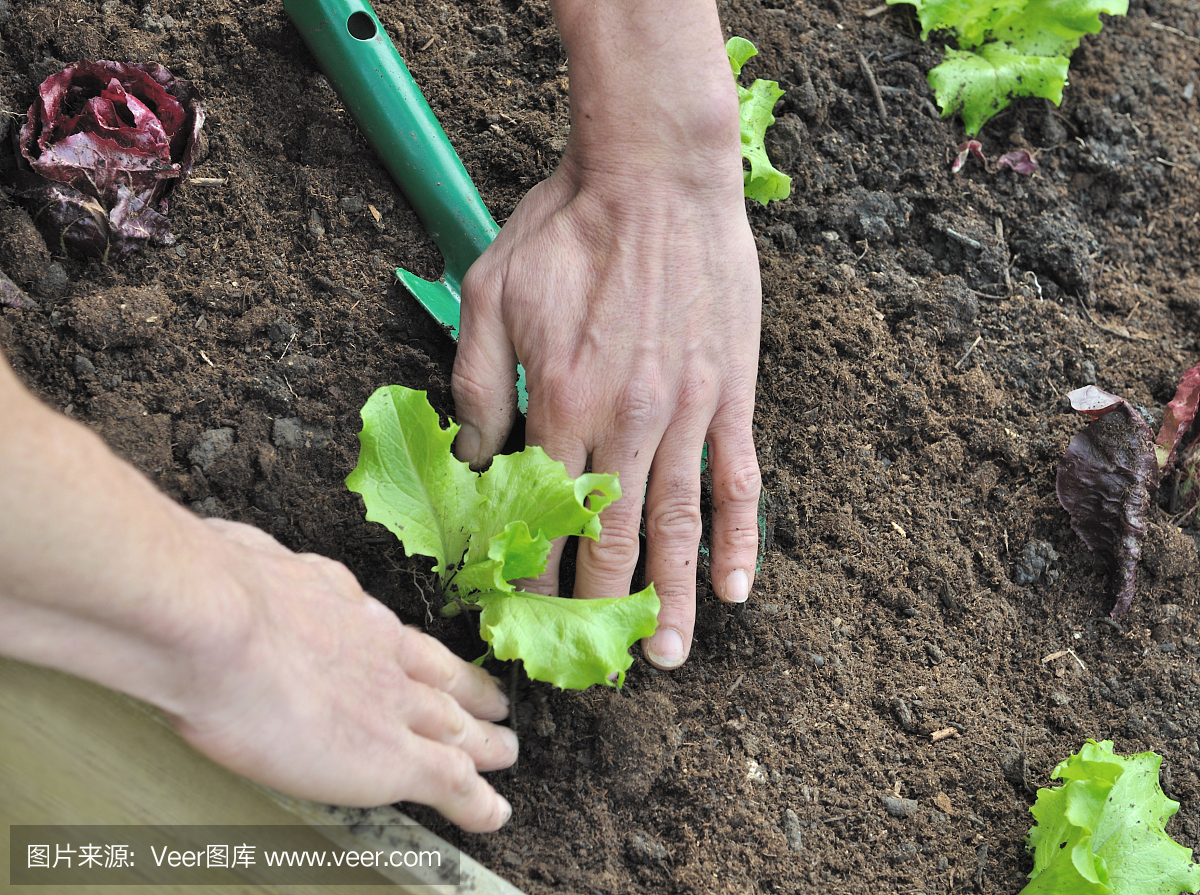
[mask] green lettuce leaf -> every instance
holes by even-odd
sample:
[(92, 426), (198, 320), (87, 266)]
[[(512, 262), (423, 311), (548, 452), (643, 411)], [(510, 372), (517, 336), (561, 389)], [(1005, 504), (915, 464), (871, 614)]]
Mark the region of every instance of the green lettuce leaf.
[[(359, 463), (345, 482), (364, 498), (368, 520), (381, 522), (400, 539), (409, 555), (431, 556), (449, 607), (475, 603), (482, 607), (481, 633), (501, 659), (524, 659), (529, 676), (572, 688), (607, 682), (610, 675), (622, 677), (632, 661), (627, 650), (634, 640), (653, 633), (659, 605), (651, 587), (634, 597), (591, 601), (557, 600), (516, 590), (513, 580), (536, 577), (544, 571), (553, 540), (563, 536), (600, 537), (599, 513), (622, 495), (616, 475), (589, 473), (572, 480), (562, 463), (551, 459), (540, 447), (529, 447), (517, 454), (497, 457), (485, 473), (476, 473), (450, 453), (458, 426), (452, 422), (444, 429), (424, 393), (389, 385), (376, 391), (363, 408)], [(536, 634), (539, 617), (561, 642), (554, 648)], [(498, 596), (512, 598), (498, 606)]]
[[(744, 191), (746, 196), (766, 206), (769, 201), (786, 199), (790, 194), (791, 178), (776, 169), (769, 160), (764, 142), (766, 129), (776, 121), (772, 113), (776, 102), (785, 94), (775, 81), (756, 79), (748, 89), (737, 84), (742, 157), (750, 162), (750, 170), (744, 173)], [(741, 37), (733, 37), (726, 43), (726, 50), (735, 79), (740, 76), (741, 70), (748, 59), (757, 54), (757, 50), (751, 42)]]
[(1100, 14), (1126, 15), (1129, 0), (887, 0), (888, 4), (909, 3), (915, 7), (922, 26), (922, 40), (936, 30), (954, 31), (960, 49), (947, 48), (944, 60), (928, 74), (944, 118), (961, 111), (967, 135), (976, 135), (989, 118), (1009, 105), (1014, 96), (1039, 96), (1060, 104), (1068, 73), (1068, 58), (1084, 35), (1101, 31)]
[(1179, 803), (1165, 797), (1158, 783), (1161, 756), (1148, 752), (1126, 757), (1114, 755), (1112, 742), (1088, 740), (1081, 750), (1057, 766), (1050, 777), (1067, 781), (1060, 788), (1039, 789), (1037, 800), (1031, 811), (1038, 823), (1030, 832), (1030, 846), (1034, 851), (1034, 868), (1021, 895), (1168, 895), (1200, 891), (1200, 868), (1191, 862), (1191, 851), (1169, 838), (1164, 825), (1179, 810)]
[(990, 42), (977, 52), (968, 52), (945, 48), (945, 60), (929, 72), (928, 78), (944, 116), (961, 111), (966, 134), (976, 135), (984, 124), (999, 111), (1007, 107), (1015, 96), (1040, 96), (1060, 104), (1068, 70), (1068, 58), (1017, 55), (1002, 45)]
[(1083, 34), (1097, 34), (1103, 29), (1099, 14), (1126, 15), (1128, 11), (1128, 0), (1030, 0), (1023, 8), (1011, 11), (992, 28), (990, 39), (1011, 45), (1016, 52), (1029, 55), (1048, 56), (1069, 56), (1078, 46)]
[(359, 435), (360, 449), (359, 462), (346, 481), (347, 487), (362, 496), (367, 507), (366, 520), (382, 523), (403, 541), (407, 553), (433, 557), (437, 562), (433, 571), (445, 578), (463, 557), (471, 532), (466, 526), (478, 502), (475, 480), (479, 477), (451, 454), (451, 446), (459, 428), (454, 422), (445, 431), (424, 393), (397, 386), (378, 388), (362, 409), (363, 429)]
[(626, 671), (633, 661), (628, 649), (634, 642), (655, 632), (660, 603), (652, 584), (644, 590), (626, 597), (598, 599), (572, 599), (527, 593), (484, 593), (478, 597), (483, 609), (480, 620), (480, 630), (498, 658), (504, 660), (520, 658), (530, 678), (549, 682), (564, 689), (584, 689), (593, 684), (609, 685), (623, 685)]
[(973, 48), (984, 42), (984, 37), (1002, 18), (1025, 7), (1029, 0), (889, 0), (890, 5), (909, 1), (915, 8), (922, 28), (921, 40), (927, 40), (930, 33), (936, 30), (954, 30), (962, 47)]

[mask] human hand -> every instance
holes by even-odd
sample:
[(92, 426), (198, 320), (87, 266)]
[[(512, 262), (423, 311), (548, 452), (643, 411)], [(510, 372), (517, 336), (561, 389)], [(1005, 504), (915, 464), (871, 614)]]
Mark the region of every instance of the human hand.
[(185, 740), (214, 760), (254, 780), (293, 795), (341, 805), (372, 806), (403, 800), (429, 804), (469, 832), (498, 830), (512, 814), (510, 806), (478, 773), (510, 766), (517, 756), (517, 740), (511, 729), (486, 722), (505, 718), (508, 702), (485, 671), (459, 659), (433, 638), (401, 624), (391, 611), (363, 592), (345, 566), (314, 554), (293, 554), (264, 532), (247, 525), (207, 519), (211, 549), (237, 586), (217, 598), (225, 622), (205, 638), (185, 637), (195, 687), (162, 701), (179, 707), (168, 715)]
[[(580, 539), (575, 597), (625, 596), (638, 558), (643, 489), (648, 550), (646, 572), (662, 599), (658, 631), (643, 644), (647, 659), (660, 668), (678, 667), (688, 656), (694, 626), (697, 550), (701, 534), (700, 454), (707, 441), (713, 481), (711, 576), (717, 596), (731, 603), (747, 599), (757, 558), (757, 508), (760, 480), (751, 431), (758, 350), (761, 294), (757, 256), (742, 193), (736, 94), (713, 11), (693, 33), (704, 52), (678, 57), (706, 61), (680, 98), (621, 56), (624, 68), (607, 64), (590, 44), (575, 52), (571, 33), (601, 34), (608, 26), (587, 17), (614, 15), (605, 5), (557, 6), (571, 59), (572, 134), (560, 168), (528, 194), (463, 282), (460, 339), (452, 382), (460, 431), (455, 447), (459, 458), (482, 466), (501, 448), (514, 418), (516, 361), (525, 367), (529, 397), (526, 439), (565, 463), (568, 473), (619, 472), (624, 496), (603, 512), (600, 542)], [(555, 593), (562, 543), (557, 543), (537, 589)], [(627, 72), (623, 86), (641, 89), (635, 101), (603, 81), (612, 71)], [(664, 18), (616, 25), (642, 37)]]

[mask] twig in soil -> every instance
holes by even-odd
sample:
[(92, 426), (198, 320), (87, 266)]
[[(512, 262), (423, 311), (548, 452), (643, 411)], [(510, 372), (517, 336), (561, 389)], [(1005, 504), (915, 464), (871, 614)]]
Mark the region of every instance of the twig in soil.
[(857, 55), (860, 66), (873, 94), (881, 119), (887, 120), (887, 111), (883, 99), (882, 94), (876, 81), (872, 70), (865, 56), (860, 51)]
[(948, 738), (954, 737), (958, 737), (959, 733), (957, 729), (953, 727), (949, 727), (933, 731), (930, 735), (930, 740), (932, 744)]
[(428, 50), (437, 40), (436, 36), (429, 39), (420, 49), (421, 52)]
[(205, 188), (220, 187), (225, 186), (228, 182), (228, 177), (191, 177), (186, 182), (188, 185)]
[(199, 351), (199, 354), (202, 360), (203, 360), (211, 367), (215, 368), (215, 364), (211, 361), (204, 351)]
[[(1003, 222), (1001, 218), (997, 216), (995, 223), (996, 236), (1000, 243), (1004, 245), (1007, 253), (1007, 245), (1005, 241)], [(1011, 298), (1013, 290), (1012, 282), (1008, 263), (1003, 270), (1006, 289)]]
[(1051, 653), (1041, 659), (1041, 664), (1047, 664), (1047, 663), (1067, 655), (1071, 656), (1079, 666), (1082, 671), (1087, 672), (1086, 666), (1072, 649), (1066, 649)]
[(742, 672), (727, 689), (727, 696), (732, 695), (733, 693), (744, 680), (746, 676), (746, 672)]
[(978, 240), (960, 233), (950, 228), (945, 228), (943, 231), (946, 235), (975, 250), (982, 250), (983, 246)]
[(1200, 44), (1200, 38), (1192, 36), (1176, 28), (1155, 22), (1149, 23), (1152, 29), (1163, 31), (1176, 35), (1188, 41)]
[(867, 18), (873, 18), (887, 12), (890, 7), (885, 4), (870, 9), (862, 13), (862, 17)]
[(966, 351), (955, 365), (955, 369), (960, 369), (983, 339), (982, 335), (979, 335)]

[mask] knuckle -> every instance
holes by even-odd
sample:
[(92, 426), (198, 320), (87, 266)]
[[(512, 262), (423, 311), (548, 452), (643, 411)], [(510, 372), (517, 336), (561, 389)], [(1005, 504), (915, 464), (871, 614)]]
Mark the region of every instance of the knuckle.
[(457, 802), (466, 802), (475, 794), (480, 779), (473, 759), (464, 751), (456, 749), (451, 752), (445, 763), (446, 783), (451, 799)]
[(491, 305), (496, 303), (503, 287), (503, 278), (498, 268), (482, 260), (470, 267), (461, 284), (461, 295), (464, 301), (470, 305), (477, 307), (484, 304)]
[(445, 731), (441, 741), (449, 745), (460, 746), (465, 742), (468, 732), (468, 725), (465, 712), (451, 696), (443, 691), (439, 691), (441, 701), (443, 705), (443, 716)]
[(451, 387), (452, 395), (456, 403), (464, 403), (470, 405), (485, 405), (491, 400), (493, 392), (493, 385), (482, 376), (478, 375), (479, 371), (460, 359), (464, 356), (460, 353), (459, 360), (454, 367), (451, 380)]
[(753, 552), (757, 551), (759, 534), (757, 524), (753, 523), (744, 525), (726, 528), (720, 535), (720, 541), (728, 552), (735, 553), (741, 553), (742, 551)]
[(647, 535), (651, 540), (663, 539), (677, 541), (699, 541), (702, 528), (702, 518), (699, 506), (695, 501), (687, 498), (676, 498), (667, 501), (648, 513), (646, 523)]
[(694, 585), (673, 582), (666, 580), (654, 583), (656, 594), (659, 598), (661, 607), (659, 617), (659, 624), (662, 625), (666, 620), (664, 610), (668, 616), (675, 610), (689, 607), (694, 605), (695, 593)]
[(440, 692), (444, 694), (451, 694), (456, 687), (459, 678), (458, 671), (450, 661), (437, 661), (434, 667), (430, 684)]
[(628, 531), (605, 528), (602, 532), (600, 543), (591, 545), (590, 553), (591, 565), (594, 571), (606, 575), (617, 576), (627, 574), (636, 563), (640, 550), (640, 546), (636, 530)]
[(655, 423), (660, 415), (662, 404), (661, 389), (653, 376), (639, 375), (630, 379), (623, 387), (618, 395), (615, 407), (616, 422), (619, 429), (642, 430), (649, 428)]
[(736, 465), (723, 476), (721, 482), (722, 503), (732, 503), (741, 505), (750, 504), (757, 504), (761, 491), (761, 474), (756, 460), (752, 457), (749, 462)]

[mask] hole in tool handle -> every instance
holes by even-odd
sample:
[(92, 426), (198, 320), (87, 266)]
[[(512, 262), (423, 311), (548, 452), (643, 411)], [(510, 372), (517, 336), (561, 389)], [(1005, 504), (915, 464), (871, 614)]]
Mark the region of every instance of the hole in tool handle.
[(347, 21), (347, 30), (351, 36), (360, 41), (367, 41), (373, 39), (378, 32), (373, 18), (364, 11), (355, 11)]

